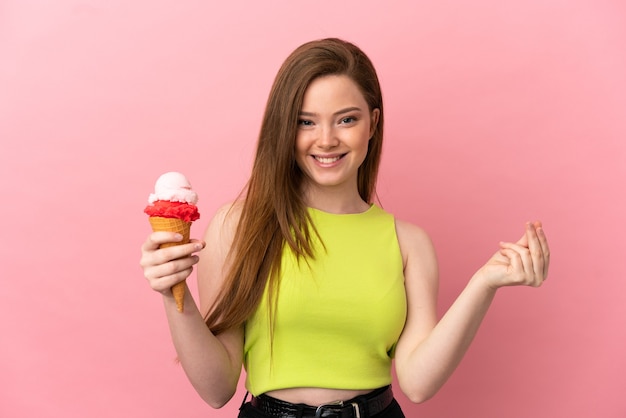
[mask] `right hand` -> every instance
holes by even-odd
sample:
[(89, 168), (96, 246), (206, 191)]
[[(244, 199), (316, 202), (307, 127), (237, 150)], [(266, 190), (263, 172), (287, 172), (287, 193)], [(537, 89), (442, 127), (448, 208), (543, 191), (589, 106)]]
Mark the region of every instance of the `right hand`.
[(171, 287), (177, 283), (184, 281), (191, 273), (195, 264), (199, 261), (199, 257), (193, 254), (203, 249), (207, 243), (203, 241), (193, 239), (187, 244), (178, 245), (160, 249), (160, 245), (172, 242), (181, 242), (182, 236), (173, 232), (158, 231), (151, 233), (141, 247), (142, 254), (140, 264), (143, 269), (144, 275), (148, 281), (152, 289), (166, 295), (171, 294)]

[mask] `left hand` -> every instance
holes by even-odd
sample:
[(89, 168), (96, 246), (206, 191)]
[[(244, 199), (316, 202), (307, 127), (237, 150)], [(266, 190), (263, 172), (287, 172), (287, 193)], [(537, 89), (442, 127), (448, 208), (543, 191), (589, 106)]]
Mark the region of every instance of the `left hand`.
[(540, 287), (547, 277), (550, 261), (550, 252), (547, 240), (541, 222), (527, 222), (524, 235), (515, 243), (501, 242), (499, 251), (477, 272), (491, 288), (495, 289), (505, 286), (512, 286), (523, 285), (535, 287)]

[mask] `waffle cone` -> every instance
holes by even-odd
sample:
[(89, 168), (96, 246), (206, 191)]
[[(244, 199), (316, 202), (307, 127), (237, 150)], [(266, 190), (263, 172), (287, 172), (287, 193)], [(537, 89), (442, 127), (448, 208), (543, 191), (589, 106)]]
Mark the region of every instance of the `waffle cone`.
[[(154, 232), (159, 231), (177, 232), (183, 236), (182, 241), (174, 243), (166, 243), (161, 245), (160, 248), (165, 248), (188, 243), (190, 239), (190, 232), (191, 222), (187, 222), (179, 219), (153, 216), (148, 218)], [(183, 312), (184, 307), (185, 285), (185, 280), (174, 285), (171, 290), (175, 299), (178, 311)]]

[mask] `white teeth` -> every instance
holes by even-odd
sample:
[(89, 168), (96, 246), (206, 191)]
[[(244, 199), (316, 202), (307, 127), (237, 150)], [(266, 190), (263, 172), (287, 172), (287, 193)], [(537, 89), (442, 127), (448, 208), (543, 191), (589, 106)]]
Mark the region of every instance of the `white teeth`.
[(338, 161), (341, 157), (342, 156), (332, 157), (323, 157), (315, 156), (314, 158), (320, 162), (325, 164), (329, 164)]

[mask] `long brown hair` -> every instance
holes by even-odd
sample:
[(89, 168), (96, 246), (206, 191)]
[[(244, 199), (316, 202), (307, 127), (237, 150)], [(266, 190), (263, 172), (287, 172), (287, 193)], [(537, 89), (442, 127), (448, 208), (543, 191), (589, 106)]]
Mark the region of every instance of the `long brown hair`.
[[(298, 121), (306, 89), (314, 79), (327, 75), (346, 75), (357, 84), (371, 111), (379, 108), (379, 118), (369, 145), (367, 156), (358, 171), (358, 191), (363, 201), (370, 202), (374, 194), (382, 147), (384, 118), (381, 90), (376, 72), (369, 58), (354, 44), (335, 38), (329, 38), (306, 43), (296, 49), (284, 62), (277, 75), (270, 93), (262, 123), (252, 172), (246, 187), (246, 193), (238, 226), (229, 255), (230, 267), (218, 298), (205, 319), (208, 326), (214, 334), (244, 323), (257, 307), (269, 279), (270, 301), (275, 298), (282, 251), (285, 242), (298, 257), (312, 257), (310, 220), (301, 190), (304, 176), (296, 162), (295, 145)], [(270, 320), (272, 317), (272, 303), (270, 303)]]

